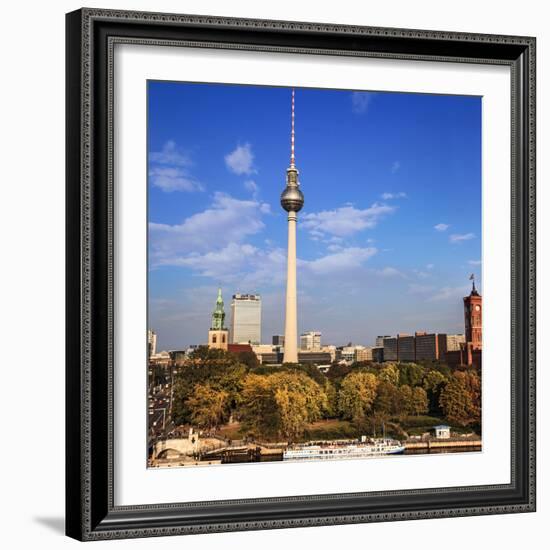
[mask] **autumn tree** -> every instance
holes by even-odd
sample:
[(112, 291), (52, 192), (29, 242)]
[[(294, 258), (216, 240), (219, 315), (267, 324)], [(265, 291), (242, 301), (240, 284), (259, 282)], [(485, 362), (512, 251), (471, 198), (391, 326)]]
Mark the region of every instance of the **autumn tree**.
[(399, 402), (400, 400), (399, 409), (399, 416), (405, 417), (412, 414), (413, 408), (413, 390), (410, 386), (405, 384), (399, 387)]
[(474, 371), (468, 372), (456, 372), (442, 390), (440, 398), (440, 405), (448, 421), (460, 426), (466, 426), (470, 424), (479, 424), (481, 419), (481, 386), (479, 376)]
[(194, 389), (194, 393), (187, 401), (187, 405), (190, 411), (192, 423), (198, 427), (210, 429), (215, 428), (227, 421), (229, 408), (229, 395), (226, 391), (214, 388), (209, 384), (197, 384)]
[(365, 372), (352, 372), (345, 377), (341, 384), (338, 397), (338, 404), (339, 410), (343, 417), (354, 420), (362, 420), (371, 409), (376, 396), (376, 392), (378, 381), (374, 374)]
[(400, 373), (399, 369), (397, 365), (393, 363), (389, 363), (388, 365), (381, 369), (378, 375), (378, 379), (381, 381), (387, 382), (395, 386), (399, 385)]
[(429, 404), (429, 409), (434, 412), (438, 413), (441, 411), (439, 403), (440, 394), (447, 380), (447, 379), (440, 371), (434, 370), (430, 370), (425, 374), (422, 382), (422, 386), (427, 393)]
[(240, 363), (251, 369), (258, 367), (260, 363), (256, 354), (252, 351), (243, 351), (236, 353), (237, 358), (239, 363)]
[(417, 386), (412, 389), (411, 404), (411, 414), (416, 415), (424, 414), (428, 412), (428, 399), (426, 391), (420, 386)]
[(381, 418), (387, 418), (399, 414), (400, 410), (400, 396), (399, 389), (392, 383), (385, 381), (380, 381), (377, 387), (377, 394), (373, 406), (373, 410), (376, 415)]
[(408, 385), (414, 387), (420, 385), (424, 376), (425, 371), (423, 367), (415, 363), (401, 363), (399, 366), (399, 385)]
[(243, 387), (241, 405), (239, 409), (239, 417), (242, 421), (243, 431), (249, 435), (264, 437), (282, 436), (291, 441), (296, 440), (305, 430), (307, 424), (320, 418), (323, 410), (327, 407), (327, 398), (322, 388), (317, 383), (304, 373), (296, 370), (287, 370), (266, 376), (250, 374), (246, 378)]
[(227, 392), (230, 407), (235, 408), (238, 404), (244, 378), (247, 371), (246, 367), (238, 362), (237, 356), (220, 349), (211, 349), (205, 346), (201, 346), (191, 354), (179, 371), (175, 378), (173, 392), (172, 418), (175, 424), (182, 424), (192, 422), (192, 412), (188, 402), (195, 394), (195, 386), (208, 384), (211, 388)]

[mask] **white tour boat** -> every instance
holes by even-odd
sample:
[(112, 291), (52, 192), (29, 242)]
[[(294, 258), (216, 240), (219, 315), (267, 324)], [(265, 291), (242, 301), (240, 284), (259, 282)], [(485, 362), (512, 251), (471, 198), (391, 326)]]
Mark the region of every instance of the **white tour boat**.
[(403, 453), (406, 449), (399, 441), (386, 438), (367, 438), (364, 436), (359, 440), (314, 441), (302, 444), (295, 444), (288, 447), (283, 453), (283, 460), (322, 460), (371, 458)]

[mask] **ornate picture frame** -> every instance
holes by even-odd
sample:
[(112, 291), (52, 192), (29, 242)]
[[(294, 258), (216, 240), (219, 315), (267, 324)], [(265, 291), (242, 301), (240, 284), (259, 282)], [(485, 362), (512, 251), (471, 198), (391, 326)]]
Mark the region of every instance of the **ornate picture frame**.
[[(66, 259), (67, 339), (66, 383), (66, 534), (80, 540), (91, 540), (312, 526), (535, 511), (535, 39), (535, 38), (263, 20), (90, 9), (83, 9), (67, 14), (66, 56), (67, 78), (66, 189), (67, 223)], [(511, 228), (512, 310), (511, 351), (511, 480), (509, 484), (276, 497), (214, 501), (116, 506), (114, 498), (114, 373), (117, 367), (114, 358), (113, 264), (117, 250), (113, 247), (114, 126), (113, 84), (114, 74), (113, 52), (116, 44), (162, 45), (326, 55), (509, 66), (511, 73)]]

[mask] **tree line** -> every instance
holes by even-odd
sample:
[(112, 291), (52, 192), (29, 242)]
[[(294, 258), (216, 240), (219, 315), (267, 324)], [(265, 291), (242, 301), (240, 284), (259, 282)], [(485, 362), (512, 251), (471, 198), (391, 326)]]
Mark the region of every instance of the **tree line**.
[(410, 417), (427, 414), (443, 418), (454, 426), (479, 428), (481, 415), (481, 385), (480, 374), (476, 369), (452, 370), (443, 363), (375, 363), (363, 362), (350, 365), (333, 364), (325, 375), (312, 365), (285, 364), (281, 366), (260, 366), (254, 353), (235, 354), (221, 350), (200, 347), (192, 353), (179, 370), (174, 382), (173, 419), (176, 425), (189, 424), (208, 430), (214, 430), (234, 419), (240, 422), (242, 436), (266, 439), (283, 438), (290, 441), (299, 440), (310, 423), (323, 419), (340, 419), (363, 425), (388, 421), (401, 422)]

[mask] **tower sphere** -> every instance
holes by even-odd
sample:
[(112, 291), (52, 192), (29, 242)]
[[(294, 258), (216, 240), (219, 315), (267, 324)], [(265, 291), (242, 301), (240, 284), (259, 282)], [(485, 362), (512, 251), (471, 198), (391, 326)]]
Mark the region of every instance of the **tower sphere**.
[(304, 204), (304, 196), (301, 190), (296, 186), (287, 186), (281, 195), (281, 204), (284, 210), (288, 212), (292, 211), (295, 212), (299, 212), (302, 208)]

